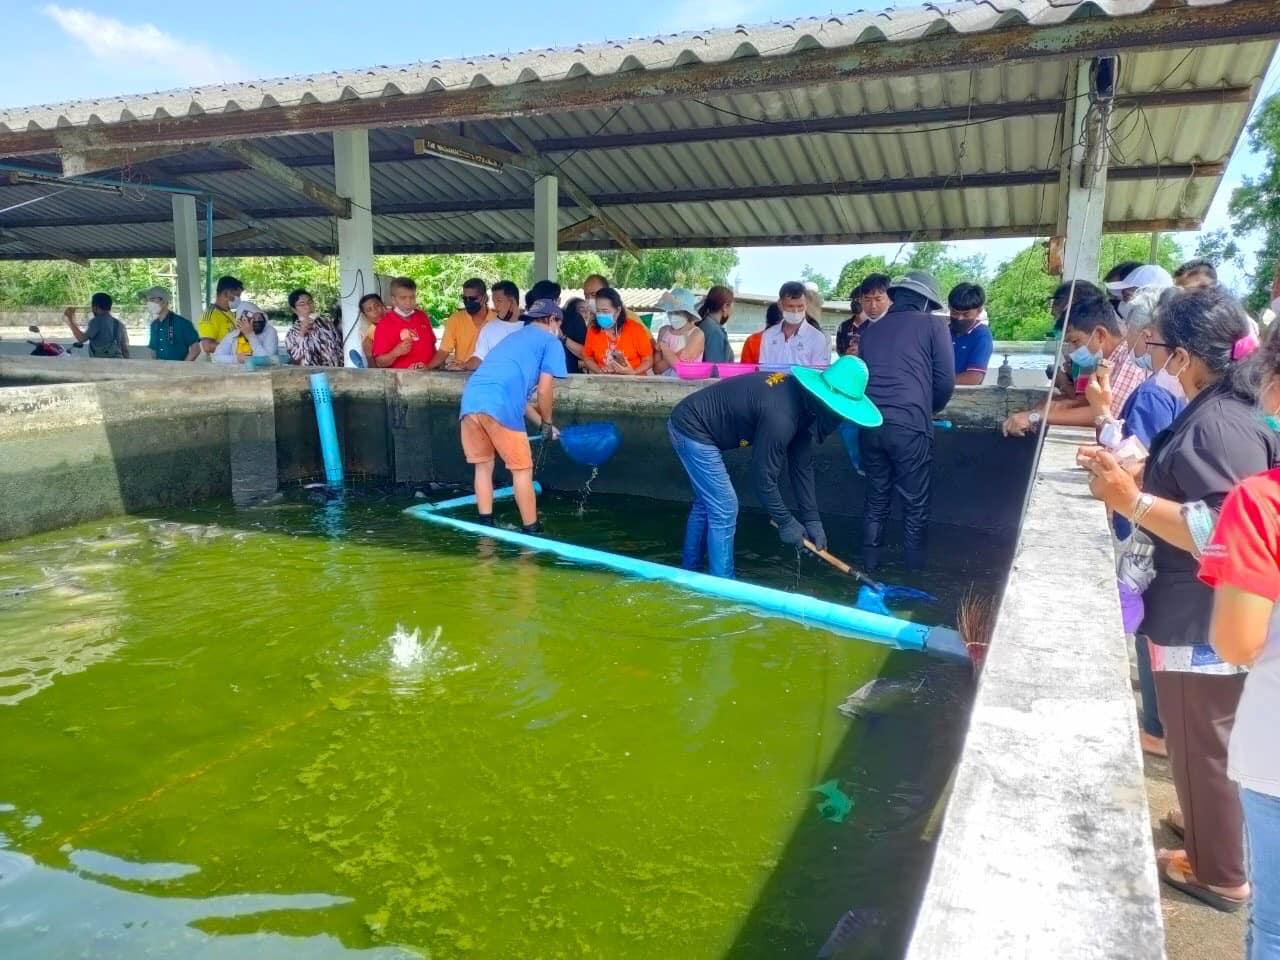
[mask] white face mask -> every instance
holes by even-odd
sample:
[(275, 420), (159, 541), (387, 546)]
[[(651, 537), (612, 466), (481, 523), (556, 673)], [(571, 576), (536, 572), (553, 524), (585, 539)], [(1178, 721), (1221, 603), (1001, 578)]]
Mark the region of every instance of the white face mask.
[(1132, 309), (1133, 304), (1129, 301), (1123, 301), (1117, 305), (1116, 310), (1119, 317), (1123, 319), (1127, 319)]
[(149, 301), (146, 305), (149, 315), (154, 319), (158, 319), (161, 315), (163, 311), (163, 306), (161, 303)]
[(412, 316), (414, 312), (413, 310), (407, 310), (398, 306), (394, 308), (396, 313), (400, 316), (404, 318), (408, 318)]
[(241, 298), (235, 297), (230, 301), (229, 308), (233, 315), (238, 315), (242, 303)]
[(1153, 379), (1156, 385), (1166, 390), (1179, 399), (1185, 399), (1185, 392), (1178, 378), (1167, 370), (1172, 357), (1162, 368), (1155, 373)]
[(806, 318), (806, 313), (802, 310), (800, 311), (783, 311), (782, 316), (784, 323), (793, 326), (798, 325), (804, 322)]

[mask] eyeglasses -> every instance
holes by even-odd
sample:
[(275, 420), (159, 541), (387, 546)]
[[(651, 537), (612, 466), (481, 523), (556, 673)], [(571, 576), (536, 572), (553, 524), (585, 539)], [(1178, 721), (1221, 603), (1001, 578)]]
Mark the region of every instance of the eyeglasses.
[(1171, 350), (1176, 348), (1171, 344), (1161, 341), (1151, 340), (1149, 339), (1144, 342), (1148, 348), (1155, 346)]

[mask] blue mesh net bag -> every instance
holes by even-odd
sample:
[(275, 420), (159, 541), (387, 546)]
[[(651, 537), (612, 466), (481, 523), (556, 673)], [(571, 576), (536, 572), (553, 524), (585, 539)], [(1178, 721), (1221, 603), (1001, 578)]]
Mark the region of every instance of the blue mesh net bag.
[(599, 422), (565, 427), (560, 430), (560, 444), (566, 455), (575, 462), (584, 466), (599, 467), (610, 459), (620, 446), (621, 437), (616, 425), (610, 422)]

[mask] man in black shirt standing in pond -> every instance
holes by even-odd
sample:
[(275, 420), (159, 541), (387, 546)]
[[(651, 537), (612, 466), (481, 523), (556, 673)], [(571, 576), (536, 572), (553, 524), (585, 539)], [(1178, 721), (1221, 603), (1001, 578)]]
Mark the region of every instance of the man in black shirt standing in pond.
[[(682, 554), (682, 565), (687, 569), (698, 569), (706, 552), (712, 575), (731, 578), (734, 574), (733, 548), (739, 502), (724, 464), (722, 451), (752, 447), (751, 477), (757, 497), (777, 528), (784, 544), (798, 546), (805, 537), (819, 549), (825, 549), (826, 539), (817, 509), (811, 443), (821, 441), (845, 419), (867, 427), (881, 424), (880, 413), (866, 395), (867, 370), (859, 358), (845, 356), (825, 370), (793, 366), (790, 373), (760, 373), (723, 380), (686, 397), (675, 407), (667, 425), (672, 444), (692, 482), (693, 498)], [(783, 500), (778, 484), (784, 464), (788, 470), (796, 506), (794, 515)]]
[(870, 373), (867, 395), (883, 413), (883, 427), (860, 432), (861, 463), (868, 482), (864, 508), (863, 563), (870, 571), (878, 568), (894, 491), (903, 501), (905, 558), (908, 570), (919, 571), (925, 566), (927, 530), (929, 521), (933, 415), (945, 408), (955, 387), (954, 354), (946, 321), (930, 312), (939, 309), (942, 302), (932, 275), (914, 270), (890, 283), (889, 295), (893, 303), (883, 317), (864, 326), (858, 350)]

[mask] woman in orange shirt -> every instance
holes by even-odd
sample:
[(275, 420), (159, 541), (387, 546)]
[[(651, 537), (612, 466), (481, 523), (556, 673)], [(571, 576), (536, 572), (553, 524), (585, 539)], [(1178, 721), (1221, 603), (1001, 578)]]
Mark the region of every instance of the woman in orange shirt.
[(595, 316), (588, 328), (583, 350), (583, 364), (591, 374), (648, 375), (653, 366), (653, 343), (648, 331), (643, 324), (629, 316), (617, 291), (606, 286), (595, 293)]
[[(760, 346), (764, 330), (760, 330), (748, 336), (743, 347), (740, 362), (758, 364), (760, 360)], [(766, 313), (766, 323), (765, 330), (780, 323), (782, 319), (781, 311), (776, 302), (768, 306)]]

